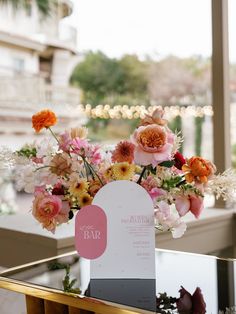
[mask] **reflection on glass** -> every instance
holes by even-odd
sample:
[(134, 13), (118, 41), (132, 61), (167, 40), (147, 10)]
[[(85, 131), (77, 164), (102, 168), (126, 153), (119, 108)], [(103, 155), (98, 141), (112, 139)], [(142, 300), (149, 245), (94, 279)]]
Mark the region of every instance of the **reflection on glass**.
[[(190, 298), (197, 293), (201, 301), (201, 294), (206, 306), (206, 313), (219, 313), (219, 310), (225, 312), (227, 308), (235, 306), (235, 301), (236, 297), (235, 290), (235, 275), (236, 260), (225, 260), (210, 256), (162, 250), (156, 250), (156, 293), (160, 302), (160, 297), (166, 295), (172, 302), (176, 308), (176, 303), (181, 297), (181, 287), (183, 287)], [(77, 280), (72, 288), (80, 288), (83, 294), (89, 295), (88, 287), (90, 282), (89, 273), (89, 261), (78, 257), (76, 253), (46, 262), (38, 263), (32, 266), (18, 268), (4, 272), (2, 276), (45, 287), (63, 291), (63, 281), (66, 275), (65, 266), (70, 265), (69, 280), (70, 284), (75, 279)], [(120, 281), (116, 288), (118, 289), (119, 285), (123, 286), (123, 290), (127, 292), (122, 298), (116, 291), (117, 295), (114, 294), (114, 284), (108, 281), (103, 281), (103, 289), (108, 293), (98, 297), (101, 299), (135, 307), (141, 307), (137, 300), (134, 285), (126, 280)], [(202, 291), (197, 292), (198, 288)], [(98, 285), (95, 289), (99, 289)]]

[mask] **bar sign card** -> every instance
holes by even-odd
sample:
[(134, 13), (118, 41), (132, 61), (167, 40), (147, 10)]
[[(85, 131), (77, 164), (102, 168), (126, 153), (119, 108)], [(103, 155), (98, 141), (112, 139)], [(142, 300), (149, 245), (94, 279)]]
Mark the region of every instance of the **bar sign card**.
[(146, 190), (136, 183), (128, 181), (115, 181), (106, 185), (98, 191), (92, 203), (103, 210), (107, 219), (107, 224), (106, 247), (102, 255), (96, 258), (91, 260), (90, 271), (91, 271), (90, 296), (144, 309), (151, 311), (155, 311), (156, 305), (155, 297), (156, 293), (155, 288), (155, 240), (154, 213), (153, 202)]

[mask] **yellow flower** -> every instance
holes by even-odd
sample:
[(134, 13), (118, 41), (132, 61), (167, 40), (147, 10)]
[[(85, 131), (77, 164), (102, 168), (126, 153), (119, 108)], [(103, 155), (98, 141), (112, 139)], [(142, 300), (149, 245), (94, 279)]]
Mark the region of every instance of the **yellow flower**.
[(82, 178), (76, 179), (78, 180), (73, 181), (69, 188), (69, 193), (74, 196), (79, 196), (79, 198), (82, 194), (86, 193), (89, 187), (89, 183), (84, 179)]
[(86, 192), (85, 192), (81, 194), (80, 193), (79, 200), (79, 204), (82, 209), (83, 206), (90, 205), (92, 202), (93, 198)]
[(113, 178), (113, 170), (111, 166), (105, 170), (103, 174), (105, 178), (105, 179), (110, 180), (114, 179)]
[(112, 166), (112, 170), (115, 180), (132, 180), (130, 179), (134, 176), (135, 170), (135, 166), (134, 164), (130, 164), (127, 162), (123, 162), (121, 163), (117, 163)]
[(135, 168), (135, 172), (139, 174), (141, 174), (142, 170), (142, 169), (143, 168), (138, 165), (136, 165)]

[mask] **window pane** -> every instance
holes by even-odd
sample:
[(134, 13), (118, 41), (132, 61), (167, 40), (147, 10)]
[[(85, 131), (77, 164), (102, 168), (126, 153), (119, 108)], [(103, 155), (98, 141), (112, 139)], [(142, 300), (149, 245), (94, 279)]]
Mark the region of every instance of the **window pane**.
[[(101, 0), (95, 2), (91, 0), (81, 0), (77, 3), (80, 14), (78, 25), (80, 32), (79, 47), (81, 51), (90, 50), (94, 52), (101, 50), (108, 59), (115, 58), (120, 59), (127, 54), (137, 56), (140, 62), (144, 63), (147, 71), (147, 90), (137, 96), (131, 93), (127, 95), (120, 95), (116, 97), (107, 90), (105, 97), (88, 97), (92, 95), (84, 93), (84, 102), (88, 102), (95, 106), (99, 103), (107, 103), (112, 106), (125, 104), (132, 105), (140, 104), (145, 106), (156, 105), (167, 106), (166, 111), (172, 127), (182, 131), (185, 139), (183, 150), (186, 155), (201, 154), (212, 160), (212, 143), (211, 74), (211, 0), (181, 0), (177, 1), (169, 0), (151, 0), (147, 1), (123, 0), (119, 1)], [(119, 119), (106, 121), (105, 127), (110, 138), (116, 140), (128, 136), (135, 122)], [(101, 133), (96, 131), (95, 140), (107, 140), (104, 130), (104, 121), (98, 121), (90, 120), (89, 125), (96, 125), (96, 130), (101, 125)], [(133, 68), (138, 65), (132, 62)], [(120, 94), (124, 93), (121, 86)]]

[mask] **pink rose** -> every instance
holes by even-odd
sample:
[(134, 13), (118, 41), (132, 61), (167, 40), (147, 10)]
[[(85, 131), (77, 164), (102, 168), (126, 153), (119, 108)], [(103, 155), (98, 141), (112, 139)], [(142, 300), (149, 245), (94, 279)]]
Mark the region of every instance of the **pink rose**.
[(69, 210), (69, 206), (67, 202), (62, 202), (61, 198), (55, 195), (51, 195), (47, 192), (37, 191), (35, 194), (35, 198), (33, 202), (33, 206), (32, 213), (35, 218), (41, 223), (43, 227), (50, 231), (54, 233), (57, 224), (60, 223), (68, 221)]
[(70, 207), (68, 202), (66, 201), (62, 201), (62, 205), (61, 209), (58, 214), (55, 218), (55, 219), (57, 223), (58, 224), (67, 223), (69, 219), (69, 215)]
[(137, 164), (145, 166), (150, 165), (154, 167), (158, 164), (164, 161), (171, 159), (172, 150), (174, 138), (174, 134), (168, 131), (164, 127), (154, 124), (144, 126), (140, 126), (134, 133), (131, 140), (135, 146), (134, 153), (134, 160)]

